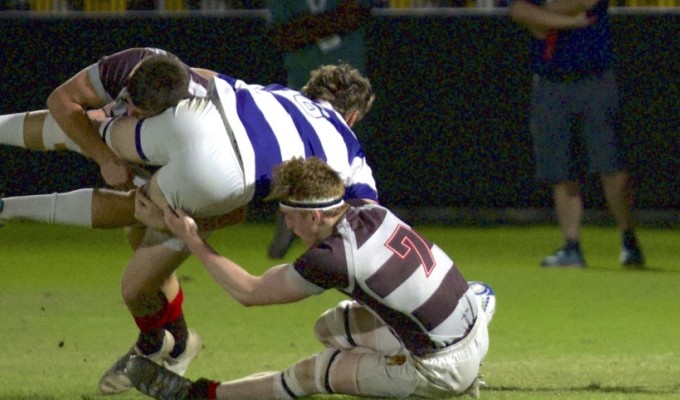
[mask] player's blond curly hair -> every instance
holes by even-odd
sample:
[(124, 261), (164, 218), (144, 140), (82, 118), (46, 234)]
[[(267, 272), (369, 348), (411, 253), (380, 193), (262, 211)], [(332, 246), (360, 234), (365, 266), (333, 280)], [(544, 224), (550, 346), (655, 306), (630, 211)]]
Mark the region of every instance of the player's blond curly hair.
[(340, 62), (330, 65), (325, 65), (311, 71), (309, 80), (301, 91), (311, 99), (328, 101), (345, 119), (355, 111), (360, 111), (360, 118), (370, 111), (375, 97), (370, 81), (355, 68), (344, 62)]
[[(345, 193), (345, 184), (340, 175), (326, 163), (318, 157), (311, 157), (306, 159), (296, 158), (286, 161), (274, 168), (269, 194), (266, 199), (276, 201), (287, 201), (291, 200), (304, 201), (311, 201), (323, 199), (342, 198)], [(345, 210), (344, 206), (324, 212), (329, 215), (333, 215)]]

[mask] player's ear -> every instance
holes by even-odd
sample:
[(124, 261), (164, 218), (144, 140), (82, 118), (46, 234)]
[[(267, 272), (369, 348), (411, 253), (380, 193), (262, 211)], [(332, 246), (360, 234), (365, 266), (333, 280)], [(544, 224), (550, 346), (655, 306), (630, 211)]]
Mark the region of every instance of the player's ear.
[(317, 224), (319, 225), (323, 223), (323, 212), (319, 210), (313, 210), (312, 213), (312, 221)]

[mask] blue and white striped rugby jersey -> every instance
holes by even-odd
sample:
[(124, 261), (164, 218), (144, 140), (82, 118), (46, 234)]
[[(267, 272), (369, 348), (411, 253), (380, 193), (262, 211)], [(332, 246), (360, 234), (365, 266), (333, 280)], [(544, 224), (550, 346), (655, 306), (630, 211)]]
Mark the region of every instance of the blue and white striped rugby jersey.
[(308, 158), (314, 156), (321, 158), (340, 174), (347, 186), (346, 198), (378, 199), (375, 180), (359, 140), (340, 114), (335, 111), (329, 103), (310, 100), (302, 93), (277, 84), (265, 86), (250, 84), (220, 73), (211, 84), (219, 96), (222, 107), (229, 125), (237, 139), (239, 150), (243, 156), (245, 173), (255, 182), (255, 198), (261, 198), (268, 194), (273, 167), (294, 157)]

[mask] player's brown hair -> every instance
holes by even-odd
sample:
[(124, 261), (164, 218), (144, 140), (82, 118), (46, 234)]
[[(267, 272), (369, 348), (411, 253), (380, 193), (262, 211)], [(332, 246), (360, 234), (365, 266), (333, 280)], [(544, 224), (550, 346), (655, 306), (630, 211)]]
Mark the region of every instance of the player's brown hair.
[(163, 54), (157, 54), (145, 58), (137, 65), (130, 75), (126, 87), (132, 103), (139, 108), (154, 115), (158, 114), (170, 107), (174, 106), (188, 94), (190, 79), (187, 66), (174, 56)]
[[(341, 199), (345, 193), (345, 184), (340, 175), (326, 163), (318, 157), (311, 157), (306, 159), (296, 158), (286, 161), (274, 168), (270, 188), (270, 193), (266, 200), (291, 201), (312, 201), (324, 199)], [(339, 210), (329, 210), (330, 214), (335, 214), (343, 208)]]
[(327, 101), (345, 118), (355, 111), (360, 111), (360, 118), (370, 111), (375, 96), (370, 81), (355, 68), (344, 62), (339, 62), (335, 64), (322, 66), (310, 72), (310, 78), (301, 91), (311, 99)]

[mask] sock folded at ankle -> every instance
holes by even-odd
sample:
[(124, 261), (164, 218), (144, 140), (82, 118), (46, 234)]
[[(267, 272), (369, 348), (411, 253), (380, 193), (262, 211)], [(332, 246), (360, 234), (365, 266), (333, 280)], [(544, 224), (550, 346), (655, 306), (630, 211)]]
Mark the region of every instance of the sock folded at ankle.
[(136, 344), (137, 347), (142, 354), (147, 355), (151, 355), (158, 352), (162, 348), (165, 336), (165, 330), (161, 329), (155, 329), (150, 331), (140, 332)]
[(216, 381), (212, 381), (204, 378), (202, 378), (192, 383), (192, 384), (189, 388), (189, 399), (202, 399), (217, 400), (216, 391), (220, 383)]

